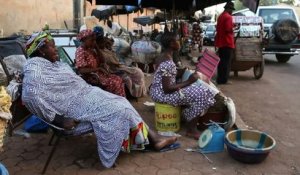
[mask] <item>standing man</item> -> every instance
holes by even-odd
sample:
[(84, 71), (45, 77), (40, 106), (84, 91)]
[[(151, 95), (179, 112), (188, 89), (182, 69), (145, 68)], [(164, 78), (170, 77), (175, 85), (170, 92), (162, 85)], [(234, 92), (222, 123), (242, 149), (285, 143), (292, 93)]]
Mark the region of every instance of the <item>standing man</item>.
[(219, 16), (217, 21), (215, 41), (215, 45), (218, 49), (219, 56), (220, 58), (220, 62), (218, 66), (217, 84), (226, 84), (228, 81), (230, 71), (231, 67), (231, 59), (233, 55), (233, 49), (235, 48), (234, 37), (234, 27), (233, 20), (231, 15), (232, 15), (233, 10), (235, 10), (233, 2), (228, 1), (224, 7), (224, 12)]
[(107, 23), (108, 28), (106, 29), (109, 31), (106, 31), (115, 37), (119, 36), (122, 32), (122, 28), (121, 27), (118, 23), (114, 22), (113, 22), (110, 20), (108, 20)]

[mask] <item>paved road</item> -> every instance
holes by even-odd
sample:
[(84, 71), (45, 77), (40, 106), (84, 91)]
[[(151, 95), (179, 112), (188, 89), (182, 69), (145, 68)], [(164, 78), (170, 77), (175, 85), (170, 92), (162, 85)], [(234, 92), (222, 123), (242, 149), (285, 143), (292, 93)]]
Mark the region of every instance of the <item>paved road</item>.
[(300, 62), (300, 56), (294, 56), (287, 64), (278, 64), (274, 56), (268, 55), (264, 57), (266, 62), (264, 76), (259, 80), (253, 79), (253, 73), (252, 69), (244, 72), (240, 72), (238, 77), (232, 77), (233, 84), (231, 85), (222, 86), (221, 88), (226, 94), (234, 99), (237, 107), (237, 110), (244, 122), (251, 128), (267, 132), (275, 138), (277, 142), (277, 147), (270, 155), (266, 162), (258, 166), (245, 166), (249, 175), (253, 173), (252, 169), (259, 170), (258, 172), (269, 174), (300, 174), (300, 139), (299, 135), (300, 131)]

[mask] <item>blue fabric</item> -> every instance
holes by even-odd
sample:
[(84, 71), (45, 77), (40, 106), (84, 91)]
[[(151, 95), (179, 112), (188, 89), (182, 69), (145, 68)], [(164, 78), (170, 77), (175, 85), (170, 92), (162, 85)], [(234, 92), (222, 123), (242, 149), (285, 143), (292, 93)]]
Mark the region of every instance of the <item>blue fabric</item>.
[(24, 130), (28, 132), (47, 132), (48, 128), (49, 128), (48, 124), (47, 124), (38, 118), (37, 116), (33, 115), (25, 121), (24, 126)]
[(9, 175), (8, 171), (3, 164), (0, 163), (0, 175)]

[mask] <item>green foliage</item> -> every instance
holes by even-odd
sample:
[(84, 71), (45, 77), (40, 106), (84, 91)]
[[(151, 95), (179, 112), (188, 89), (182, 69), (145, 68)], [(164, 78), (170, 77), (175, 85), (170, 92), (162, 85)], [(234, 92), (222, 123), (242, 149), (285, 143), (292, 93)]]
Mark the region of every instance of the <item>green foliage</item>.
[(279, 3), (279, 1), (283, 1), (281, 0), (260, 0), (259, 5), (262, 6), (275, 5)]
[(234, 6), (236, 10), (240, 10), (245, 8), (240, 1), (235, 1), (234, 4)]

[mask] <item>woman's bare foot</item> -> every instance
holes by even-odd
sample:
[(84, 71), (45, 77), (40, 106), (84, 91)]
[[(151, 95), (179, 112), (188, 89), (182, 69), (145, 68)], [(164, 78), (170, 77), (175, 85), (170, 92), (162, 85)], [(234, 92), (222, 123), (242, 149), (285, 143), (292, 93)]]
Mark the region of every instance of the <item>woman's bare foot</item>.
[(177, 137), (176, 136), (168, 137), (161, 136), (161, 137), (157, 139), (154, 143), (154, 149), (158, 151), (165, 147), (174, 143), (177, 141)]
[(195, 130), (187, 130), (186, 132), (186, 136), (192, 138), (196, 140), (198, 140), (201, 134), (198, 130), (194, 129)]

